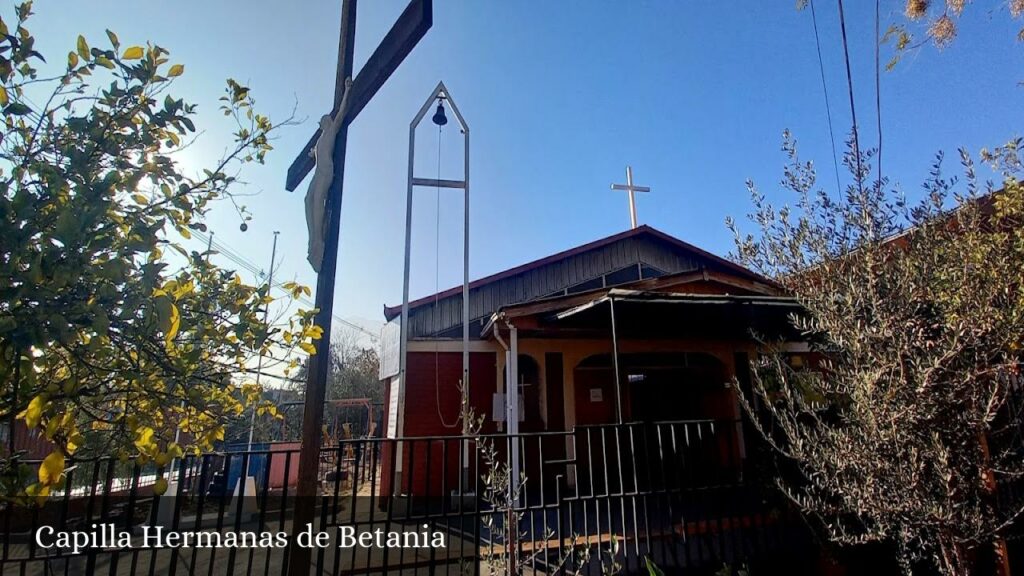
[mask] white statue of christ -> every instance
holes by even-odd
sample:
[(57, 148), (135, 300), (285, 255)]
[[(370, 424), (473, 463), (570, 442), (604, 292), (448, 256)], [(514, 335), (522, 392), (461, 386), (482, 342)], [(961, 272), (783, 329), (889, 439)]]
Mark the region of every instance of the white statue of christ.
[(325, 247), (325, 210), (328, 193), (335, 175), (333, 160), (334, 144), (342, 126), (347, 109), (349, 94), (352, 83), (351, 77), (345, 79), (345, 91), (334, 118), (325, 114), (320, 121), (321, 134), (311, 152), (316, 162), (316, 167), (305, 198), (306, 221), (309, 234), (308, 260), (315, 272), (320, 273)]

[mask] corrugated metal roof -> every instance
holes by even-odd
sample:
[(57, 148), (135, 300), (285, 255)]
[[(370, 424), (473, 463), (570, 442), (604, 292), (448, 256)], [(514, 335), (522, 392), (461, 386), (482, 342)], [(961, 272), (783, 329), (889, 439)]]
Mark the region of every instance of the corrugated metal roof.
[[(641, 265), (644, 278), (705, 269), (725, 271), (741, 278), (773, 286), (772, 282), (736, 264), (645, 225), (482, 278), (470, 283), (470, 319), (482, 325), (499, 308), (555, 296), (609, 287), (639, 281), (639, 274), (631, 271)], [(461, 335), (462, 311), (462, 286), (456, 287), (410, 302), (410, 337), (456, 337)], [(400, 314), (401, 306), (385, 307), (385, 315), (390, 321)], [(476, 335), (480, 330), (470, 330)]]

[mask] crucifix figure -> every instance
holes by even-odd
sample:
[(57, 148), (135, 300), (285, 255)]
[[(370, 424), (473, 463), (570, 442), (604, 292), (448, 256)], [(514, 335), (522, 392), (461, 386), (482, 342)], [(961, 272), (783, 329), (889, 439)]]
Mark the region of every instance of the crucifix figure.
[(320, 272), (325, 248), (324, 235), (324, 221), (326, 202), (331, 184), (335, 175), (333, 156), (334, 145), (342, 125), (352, 83), (351, 78), (346, 78), (344, 95), (335, 118), (325, 114), (320, 121), (320, 134), (315, 146), (310, 152), (316, 165), (305, 199), (305, 212), (309, 237), (307, 258), (314, 271)]
[(627, 182), (625, 185), (621, 184), (612, 184), (610, 189), (628, 191), (629, 205), (631, 225), (631, 229), (636, 229), (638, 225), (637, 220), (637, 215), (635, 199), (635, 192), (650, 192), (650, 187), (638, 186), (633, 185), (632, 170), (631, 166), (627, 166)]
[(432, 0), (412, 0), (357, 74), (353, 78), (353, 64), (356, 10), (356, 0), (342, 0), (341, 29), (333, 111), (321, 120), (321, 125), (287, 170), (286, 190), (294, 191), (312, 168), (317, 167), (306, 198), (307, 220), (310, 230), (310, 261), (318, 273), (315, 301), (316, 314), (315, 322), (324, 332), (315, 345), (318, 352), (310, 357), (304, 403), (301, 444), (299, 455), (292, 536), (289, 548), (288, 574), (292, 576), (307, 575), (310, 569), (311, 548), (296, 545), (296, 538), (314, 519), (314, 504), (317, 496), (322, 419), (329, 365), (327, 361), (330, 345), (344, 172), (348, 127), (432, 25)]

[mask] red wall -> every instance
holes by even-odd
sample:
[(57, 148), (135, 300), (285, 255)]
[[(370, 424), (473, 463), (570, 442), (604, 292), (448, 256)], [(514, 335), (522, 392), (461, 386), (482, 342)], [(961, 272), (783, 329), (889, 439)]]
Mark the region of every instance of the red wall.
[[(608, 424), (615, 422), (615, 397), (614, 372), (610, 369), (588, 369), (584, 370), (578, 369), (574, 371), (576, 423), (579, 425)], [(602, 397), (601, 402), (592, 402), (590, 398), (590, 389), (600, 389)]]
[[(299, 441), (290, 443), (274, 443), (270, 444), (271, 453), (267, 455), (270, 460), (270, 487), (276, 489), (286, 486), (295, 486), (297, 482), (298, 464), (298, 451), (301, 447)], [(287, 478), (284, 476), (287, 468)], [(282, 452), (277, 455), (273, 452)]]
[[(430, 436), (448, 437), (462, 435), (462, 425), (459, 421), (461, 398), (459, 382), (462, 376), (462, 352), (410, 352), (407, 361), (407, 382), (405, 388), (403, 437), (410, 440), (403, 440), (402, 471), (398, 493), (436, 496), (459, 487), (459, 442), (454, 439), (412, 440), (411, 438)], [(476, 419), (483, 418), (483, 434), (497, 430), (491, 418), (492, 396), (496, 390), (496, 353), (475, 352), (470, 354), (470, 406)], [(382, 492), (386, 493), (391, 487), (392, 458), (397, 459), (393, 443), (387, 442), (382, 453)], [(475, 454), (470, 453), (470, 464), (474, 464)], [(470, 478), (476, 478), (475, 465)]]
[[(31, 460), (44, 458), (54, 449), (54, 444), (47, 440), (40, 428), (29, 430), (22, 419), (15, 420), (13, 435), (14, 435), (14, 452), (25, 452), (22, 458)], [(9, 438), (4, 438), (2, 444), (0, 444), (0, 452), (7, 454), (10, 445)]]
[[(461, 434), (461, 424), (456, 423), (460, 412), (461, 393), (459, 389), (459, 381), (462, 377), (462, 352), (416, 352), (408, 354), (407, 365), (407, 383), (405, 389), (405, 417), (403, 437)], [(476, 417), (485, 417), (485, 431), (494, 431), (494, 425), (491, 421), (491, 408), (492, 396), (496, 389), (496, 354), (488, 352), (475, 352), (470, 354), (470, 405)], [(453, 425), (447, 428), (444, 424)]]

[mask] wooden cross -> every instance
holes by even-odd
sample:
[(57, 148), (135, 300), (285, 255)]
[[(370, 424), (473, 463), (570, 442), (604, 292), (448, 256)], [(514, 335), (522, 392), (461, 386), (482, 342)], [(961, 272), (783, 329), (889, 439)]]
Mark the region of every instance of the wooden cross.
[(633, 183), (631, 166), (627, 166), (627, 182), (625, 185), (621, 184), (612, 184), (610, 189), (628, 191), (629, 205), (631, 224), (631, 229), (636, 229), (638, 224), (637, 221), (637, 215), (635, 199), (635, 192), (650, 192), (650, 188), (643, 186), (635, 186)]
[[(352, 122), (432, 25), (432, 0), (412, 0), (370, 57), (353, 81), (350, 98), (345, 119), (345, 127)], [(343, 0), (342, 30), (339, 47), (339, 60), (335, 86), (334, 106), (330, 116), (335, 117), (344, 94), (344, 80), (352, 75), (352, 46), (354, 38), (356, 0)], [(306, 145), (289, 167), (286, 180), (286, 189), (293, 192), (315, 165), (315, 158), (310, 153), (320, 135), (318, 127)], [(344, 170), (337, 163), (338, 170)]]
[[(351, 83), (344, 111), (340, 109), (347, 79), (352, 78), (356, 14), (356, 0), (343, 0), (338, 62), (332, 118), (343, 112), (343, 122), (334, 143), (332, 158), (335, 172), (326, 198), (324, 220), (326, 226), (324, 254), (317, 282), (315, 305), (318, 311), (314, 322), (323, 329), (322, 337), (316, 344), (317, 353), (310, 357), (304, 404), (301, 444), (298, 466), (292, 537), (290, 542), (288, 574), (292, 576), (308, 575), (310, 568), (311, 548), (296, 546), (296, 537), (313, 521), (318, 482), (322, 419), (328, 371), (333, 308), (347, 135), (348, 127), (432, 25), (432, 0), (412, 0)], [(311, 153), (320, 135), (319, 128), (289, 168), (285, 188), (293, 191), (315, 165), (315, 158)]]

